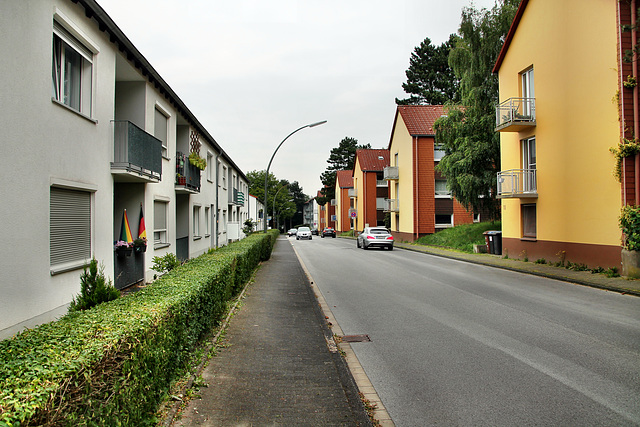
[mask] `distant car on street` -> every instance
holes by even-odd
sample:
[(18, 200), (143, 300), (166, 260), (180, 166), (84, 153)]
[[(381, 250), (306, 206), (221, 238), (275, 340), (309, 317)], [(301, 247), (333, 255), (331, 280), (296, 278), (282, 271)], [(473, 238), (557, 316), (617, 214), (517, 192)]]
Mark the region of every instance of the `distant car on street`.
[(319, 235), (319, 232), (317, 228), (312, 228), (311, 231), (312, 235), (317, 235), (315, 236)]
[(333, 228), (329, 227), (327, 227), (323, 229), (321, 236), (322, 238), (331, 236), (329, 237), (335, 238), (336, 236), (336, 232)]
[(311, 231), (309, 227), (306, 227), (302, 226), (304, 227), (299, 227), (297, 230), (296, 236), (296, 240), (304, 239), (308, 239), (311, 240), (312, 236)]
[(370, 247), (379, 247), (386, 248), (393, 251), (394, 239), (389, 230), (383, 227), (366, 227), (357, 237), (357, 248), (361, 247), (366, 250)]
[(296, 228), (292, 228), (288, 230), (287, 234), (290, 238), (290, 236), (294, 236), (296, 235), (298, 230)]

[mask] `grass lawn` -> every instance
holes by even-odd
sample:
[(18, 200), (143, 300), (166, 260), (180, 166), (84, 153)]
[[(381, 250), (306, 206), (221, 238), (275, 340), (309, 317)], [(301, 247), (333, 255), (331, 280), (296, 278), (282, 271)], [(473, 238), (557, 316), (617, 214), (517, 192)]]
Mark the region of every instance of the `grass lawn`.
[(501, 221), (485, 222), (461, 225), (443, 230), (436, 233), (419, 238), (416, 242), (418, 244), (432, 246), (447, 247), (465, 252), (472, 253), (474, 244), (485, 244), (485, 237), (483, 233), (490, 230), (501, 231)]

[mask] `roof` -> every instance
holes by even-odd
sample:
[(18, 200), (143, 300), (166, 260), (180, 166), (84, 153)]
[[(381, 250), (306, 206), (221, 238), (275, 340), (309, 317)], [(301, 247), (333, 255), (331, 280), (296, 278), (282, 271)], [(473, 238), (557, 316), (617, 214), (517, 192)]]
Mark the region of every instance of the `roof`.
[(497, 73), (501, 66), (517, 28), (520, 22), (525, 9), (528, 3), (528, 0), (522, 0), (517, 10), (510, 28), (505, 39), (505, 41), (498, 56), (497, 60), (492, 71), (493, 73)]
[(390, 158), (388, 149), (360, 149), (356, 151), (356, 157), (359, 161), (361, 171), (383, 171), (384, 168), (390, 164), (389, 159)]
[(395, 115), (389, 147), (391, 146), (391, 142), (397, 121), (399, 116), (401, 116), (410, 135), (413, 136), (434, 136), (435, 134), (433, 127), (436, 120), (445, 114), (443, 105), (403, 105), (398, 107)]
[(350, 170), (341, 170), (336, 172), (336, 181), (338, 184), (340, 188), (352, 188), (353, 186), (353, 180), (352, 171)]
[(114, 44), (123, 56), (147, 79), (149, 83), (154, 85), (157, 91), (161, 93), (184, 117), (188, 123), (214, 147), (227, 162), (233, 166), (244, 180), (248, 181), (246, 175), (223, 149), (178, 96), (122, 31), (96, 0), (70, 0), (74, 3), (78, 3), (84, 8), (86, 17), (97, 22), (99, 30), (105, 32), (110, 42)]

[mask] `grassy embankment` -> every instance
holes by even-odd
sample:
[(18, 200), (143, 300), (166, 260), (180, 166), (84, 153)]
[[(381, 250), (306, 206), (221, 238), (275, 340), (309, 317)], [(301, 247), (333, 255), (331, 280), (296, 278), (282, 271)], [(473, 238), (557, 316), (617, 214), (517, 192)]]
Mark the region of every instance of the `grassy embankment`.
[(461, 225), (443, 230), (436, 233), (419, 238), (416, 242), (417, 244), (450, 248), (469, 253), (473, 253), (473, 244), (485, 244), (485, 237), (483, 233), (490, 230), (501, 230), (501, 224), (499, 220), (494, 222), (485, 222)]

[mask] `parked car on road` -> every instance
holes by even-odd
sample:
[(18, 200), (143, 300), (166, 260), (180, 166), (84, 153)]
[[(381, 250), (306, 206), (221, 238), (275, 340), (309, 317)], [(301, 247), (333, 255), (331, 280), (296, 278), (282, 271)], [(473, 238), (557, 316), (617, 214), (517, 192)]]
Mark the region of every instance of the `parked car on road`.
[(319, 232), (317, 228), (312, 228), (311, 231), (312, 235), (317, 235), (315, 236), (319, 235)]
[(304, 227), (299, 227), (296, 234), (296, 240), (304, 239), (308, 239), (311, 240), (312, 236), (311, 231), (309, 227), (306, 227), (302, 226)]
[(298, 230), (296, 228), (292, 228), (288, 230), (287, 234), (290, 238), (290, 236), (294, 236), (296, 235)]
[(370, 247), (379, 247), (386, 248), (390, 250), (393, 250), (394, 239), (389, 230), (383, 227), (367, 227), (357, 236), (357, 248), (361, 247), (366, 250)]
[(324, 228), (321, 235), (322, 238), (331, 236), (330, 237), (334, 238), (336, 237), (336, 233), (334, 229), (330, 227), (326, 227), (328, 228)]

